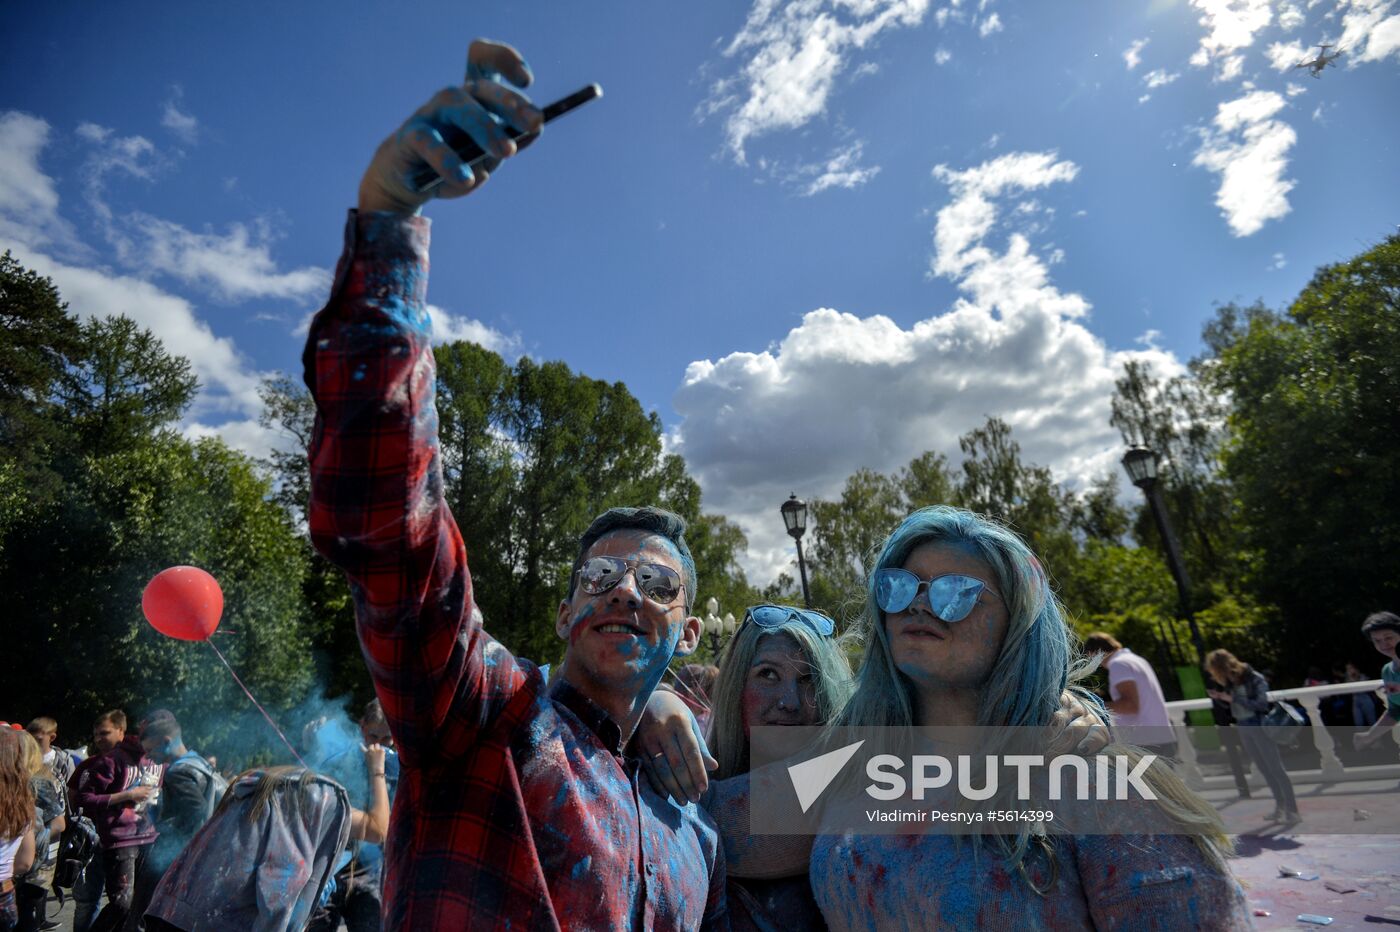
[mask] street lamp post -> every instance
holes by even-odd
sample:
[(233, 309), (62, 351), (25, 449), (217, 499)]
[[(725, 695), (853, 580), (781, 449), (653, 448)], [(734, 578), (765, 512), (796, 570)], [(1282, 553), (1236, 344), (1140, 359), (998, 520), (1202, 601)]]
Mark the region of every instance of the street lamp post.
[(717, 660), (723, 645), (734, 632), (737, 624), (732, 613), (727, 613), (722, 619), (718, 614), (719, 605), (716, 598), (712, 597), (706, 601), (706, 615), (703, 621), (703, 629), (708, 638), (712, 656)]
[[(1180, 613), (1187, 619), (1196, 653), (1198, 665), (1204, 668), (1205, 650), (1203, 639), (1190, 604), (1190, 581), (1158, 487), (1158, 460), (1156, 452), (1144, 446), (1135, 444), (1123, 456), (1122, 463), (1132, 482), (1145, 494), (1166, 551), (1169, 567), (1177, 586)], [(1248, 798), (1250, 794), (1244, 774), (1237, 738), (1233, 731), (1225, 730), (1224, 742), (1236, 785), (1242, 797)], [(1212, 701), (1212, 713), (1216, 725), (1229, 724), (1229, 706), (1218, 701)]]
[(806, 530), (807, 518), (807, 504), (793, 493), (787, 501), (782, 504), (781, 509), (787, 532), (796, 542), (800, 579), (805, 607), (810, 609), (811, 605), (801, 539)]
[(1134, 485), (1144, 492), (1166, 550), (1168, 562), (1178, 590), (1179, 610), (1188, 622), (1199, 663), (1203, 664), (1205, 655), (1204, 643), (1190, 604), (1190, 582), (1158, 488), (1157, 479), (1157, 453), (1145, 447), (1135, 444), (1123, 457), (1122, 462)]

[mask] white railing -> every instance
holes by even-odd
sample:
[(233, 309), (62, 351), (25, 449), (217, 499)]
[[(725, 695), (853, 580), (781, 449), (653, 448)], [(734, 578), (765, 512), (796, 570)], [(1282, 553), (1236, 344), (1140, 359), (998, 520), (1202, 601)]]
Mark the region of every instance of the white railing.
[[(1345, 768), (1337, 756), (1335, 739), (1323, 723), (1320, 708), (1321, 698), (1358, 693), (1373, 693), (1382, 688), (1382, 680), (1364, 681), (1269, 691), (1268, 696), (1271, 700), (1296, 700), (1307, 710), (1314, 744), (1320, 756), (1320, 769), (1289, 771), (1294, 783), (1325, 782), (1388, 779), (1400, 776), (1400, 764)], [(1233, 776), (1205, 776), (1199, 768), (1197, 751), (1190, 739), (1185, 713), (1194, 710), (1210, 710), (1213, 701), (1207, 698), (1167, 702), (1166, 706), (1177, 735), (1182, 777), (1195, 790), (1226, 788), (1235, 786)], [(1262, 777), (1254, 767), (1247, 778), (1250, 787), (1265, 786)]]

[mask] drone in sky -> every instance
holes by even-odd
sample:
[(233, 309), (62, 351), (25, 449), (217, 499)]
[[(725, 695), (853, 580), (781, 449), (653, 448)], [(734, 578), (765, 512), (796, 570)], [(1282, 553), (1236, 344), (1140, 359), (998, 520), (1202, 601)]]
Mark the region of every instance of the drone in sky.
[(1338, 48), (1329, 55), (1326, 50), (1334, 47), (1330, 45), (1319, 45), (1319, 56), (1311, 60), (1298, 63), (1294, 68), (1308, 68), (1312, 78), (1320, 78), (1324, 69), (1329, 66), (1335, 66), (1335, 60), (1342, 54), (1343, 50)]

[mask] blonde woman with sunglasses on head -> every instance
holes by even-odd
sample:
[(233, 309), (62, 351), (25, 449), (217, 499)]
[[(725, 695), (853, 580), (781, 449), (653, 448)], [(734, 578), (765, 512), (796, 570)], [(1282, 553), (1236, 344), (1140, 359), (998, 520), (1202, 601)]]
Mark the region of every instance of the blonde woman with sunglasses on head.
[[(789, 606), (765, 604), (751, 607), (720, 657), (718, 678), (710, 694), (711, 703), (706, 742), (717, 766), (710, 778), (723, 779), (745, 775), (750, 769), (750, 730), (755, 727), (823, 725), (840, 713), (852, 691), (851, 667), (836, 639), (833, 621), (822, 613)], [(732, 926), (735, 930), (785, 928), (824, 929), (805, 870), (791, 877), (729, 881), (727, 888)], [(680, 798), (696, 792), (681, 750), (658, 734), (639, 754), (656, 788)], [(678, 727), (685, 728), (684, 712), (677, 707), (674, 711)], [(678, 761), (675, 769), (667, 761), (667, 748)]]

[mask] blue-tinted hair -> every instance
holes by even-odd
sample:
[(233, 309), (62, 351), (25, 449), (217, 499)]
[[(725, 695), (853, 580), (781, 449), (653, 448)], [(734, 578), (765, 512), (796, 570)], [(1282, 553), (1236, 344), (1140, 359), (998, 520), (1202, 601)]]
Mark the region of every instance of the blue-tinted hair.
[[(990, 566), (1009, 613), (1008, 629), (984, 688), (978, 724), (1023, 726), (1048, 724), (1057, 709), (1075, 659), (1068, 628), (1039, 561), (1017, 534), (991, 520), (962, 509), (938, 505), (912, 512), (886, 539), (874, 568), (901, 568), (916, 548), (929, 542), (948, 545), (978, 558)], [(859, 626), (867, 647), (857, 679), (857, 691), (842, 718), (846, 725), (915, 725), (911, 686), (895, 666), (876, 597), (873, 571), (867, 581), (867, 601)]]

